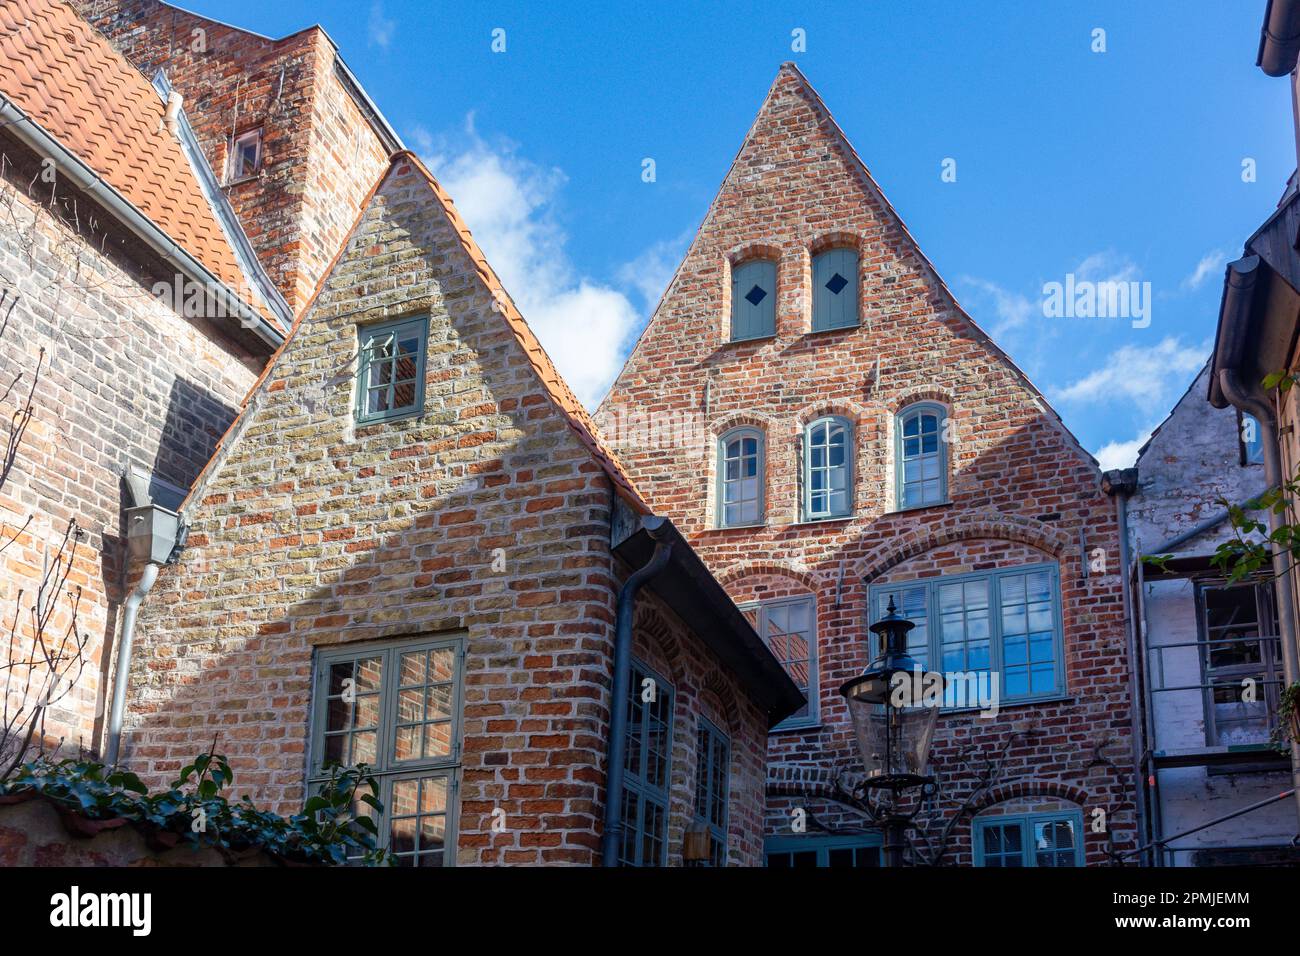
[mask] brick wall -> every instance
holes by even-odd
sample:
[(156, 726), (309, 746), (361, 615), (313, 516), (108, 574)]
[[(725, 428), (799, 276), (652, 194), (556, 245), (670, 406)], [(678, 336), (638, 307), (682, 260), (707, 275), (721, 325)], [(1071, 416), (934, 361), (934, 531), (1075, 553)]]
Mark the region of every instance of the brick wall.
[[(74, 0), (73, 6), (151, 80), (159, 68), (183, 96), (185, 111), (203, 150), (268, 274), (295, 313), (302, 307), (343, 242), (369, 188), (387, 164), (387, 150), (339, 79), (334, 45), (321, 28), (313, 26), (275, 41), (150, 0)], [(256, 177), (229, 183), (226, 162), (235, 135), (262, 128), (263, 168)]]
[[(266, 348), (222, 321), (182, 318), (151, 292), (154, 281), (172, 285), (176, 279), (105, 212), (58, 178), (53, 184), (40, 179), (40, 161), (15, 141), (0, 133), (0, 291), (8, 292), (0, 312), (0, 430), (8, 442), (18, 438), (14, 413), (23, 406), (35, 376), (34, 412), (0, 488), (0, 543), (22, 528), (17, 540), (0, 554), (4, 572), (0, 590), (0, 619), (7, 634), (18, 610), (18, 632), (30, 640), (30, 607), (48, 561), (53, 561), (70, 519), (86, 532), (76, 547), (68, 590), (80, 588), (78, 630), (88, 636), (86, 668), (75, 690), (50, 712), (46, 734), (73, 747), (95, 748), (109, 654), (123, 598), (135, 581), (123, 580), (120, 471), (131, 460), (184, 487), (198, 475), (265, 360)], [(62, 635), (70, 621), (66, 599), (59, 600), (64, 616), (55, 618), (47, 632)]]
[[(835, 688), (867, 664), (868, 585), (898, 575), (924, 576), (1048, 559), (1060, 564), (1069, 695), (1061, 703), (1004, 707), (1001, 718), (978, 727), (959, 714), (942, 718), (937, 750), (941, 773), (959, 781), (962, 770), (953, 760), (965, 747), (996, 749), (1028, 721), (1046, 728), (1047, 739), (1014, 750), (1015, 769), (1048, 800), (1062, 790), (1106, 810), (1122, 844), (1131, 830), (1123, 622), (1114, 505), (1099, 489), (1097, 468), (1005, 356), (958, 309), (800, 73), (783, 67), (664, 299), (597, 416), (654, 509), (677, 522), (737, 601), (802, 592), (816, 595), (822, 726), (772, 734), (769, 751), (770, 829), (778, 833), (790, 798), (833, 818), (846, 812), (826, 799), (833, 767), (854, 767), (845, 713)], [(894, 513), (893, 415), (921, 398), (943, 402), (952, 421), (950, 504)], [(855, 427), (855, 511), (848, 519), (799, 523), (799, 440), (804, 424), (831, 412), (846, 417)], [(755, 425), (767, 436), (765, 522), (761, 528), (719, 530), (714, 512), (716, 439), (739, 424)], [(860, 325), (850, 330), (811, 332), (810, 258), (825, 247), (848, 245), (860, 252)], [(775, 337), (733, 344), (727, 341), (731, 266), (757, 253), (778, 260)], [(1085, 575), (1080, 550), (1106, 554), (1107, 572)], [(1099, 862), (1101, 849), (1090, 836), (1089, 861)]]
[[(147, 780), (164, 780), (217, 735), (242, 791), (280, 812), (296, 811), (303, 796), (313, 649), (321, 646), (409, 635), (461, 632), (467, 634), (458, 862), (590, 864), (598, 849), (614, 596), (620, 574), (609, 547), (612, 492), (607, 478), (552, 404), (420, 170), (401, 158), (384, 179), (334, 270), (216, 459), (187, 512), (194, 528), (180, 564), (165, 571), (141, 616), (125, 757)], [(763, 719), (663, 609), (638, 632), (646, 654), (661, 655), (678, 686), (680, 718), (674, 738), (674, 853), (693, 790), (694, 712), (715, 705), (734, 733), (738, 861), (757, 859)], [(357, 323), (409, 315), (429, 317), (424, 414), (417, 418), (357, 426), (353, 412)], [(505, 811), (506, 831), (491, 832), (495, 809)]]

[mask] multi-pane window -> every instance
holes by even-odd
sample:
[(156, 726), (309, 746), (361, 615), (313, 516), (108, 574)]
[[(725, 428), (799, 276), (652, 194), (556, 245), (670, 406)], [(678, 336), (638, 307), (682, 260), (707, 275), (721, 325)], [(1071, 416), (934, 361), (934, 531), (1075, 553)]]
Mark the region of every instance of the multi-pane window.
[(727, 809), (729, 790), (730, 741), (728, 737), (709, 721), (701, 718), (697, 735), (697, 771), (695, 801), (695, 820), (706, 826), (710, 835), (710, 866), (725, 866), (727, 850)]
[(460, 753), (459, 718), (463, 661), (462, 640), (445, 638), (346, 646), (319, 651), (316, 661), (310, 784), (318, 785), (329, 777), (328, 765), (368, 763), (379, 784), (379, 798), (384, 807), (383, 819), (377, 820), (381, 845), (389, 848), (399, 865), (440, 866), (452, 863), (455, 773)]
[(804, 515), (807, 520), (846, 516), (852, 511), (852, 474), (853, 432), (850, 424), (842, 418), (828, 417), (813, 421), (805, 430), (804, 475)]
[(620, 863), (627, 866), (666, 866), (666, 830), (668, 817), (673, 700), (673, 690), (670, 684), (634, 660), (631, 664), (629, 695), (625, 703), (628, 713), (621, 808), (623, 828)]
[(900, 615), (917, 625), (909, 635), (908, 653), (924, 667), (939, 670), (950, 676), (945, 685), (945, 707), (978, 707), (981, 685), (986, 694), (993, 691), (990, 675), (997, 675), (999, 700), (1034, 699), (1064, 692), (1063, 658), (1058, 567), (1051, 563), (970, 575), (940, 577), (894, 585), (878, 585), (872, 588), (873, 621), (883, 617), (892, 597)]
[(816, 722), (818, 689), (817, 660), (815, 630), (815, 606), (811, 596), (747, 605), (742, 608), (756, 631), (807, 699), (804, 706), (784, 720), (778, 727), (805, 726)]
[(738, 341), (775, 335), (776, 263), (769, 260), (750, 260), (734, 265), (732, 271), (731, 310), (731, 340)]
[(761, 432), (752, 428), (740, 428), (728, 432), (720, 439), (718, 449), (718, 527), (738, 527), (762, 523), (764, 510), (764, 438)]
[(881, 864), (880, 854), (881, 838), (874, 833), (844, 837), (773, 837), (766, 840), (764, 845), (765, 865), (770, 868), (878, 868)]
[(427, 319), (420, 318), (374, 326), (358, 327), (359, 351), (357, 402), (357, 417), (360, 422), (383, 420), (416, 413), (422, 410), (424, 391), (424, 373), (427, 333)]
[(896, 447), (898, 508), (913, 508), (944, 502), (947, 497), (947, 447), (944, 434), (945, 410), (935, 403), (922, 403), (906, 409), (898, 415), (896, 422)]
[(976, 818), (973, 827), (975, 865), (986, 867), (1071, 867), (1083, 865), (1082, 816), (1079, 810), (1062, 812)]
[(1199, 586), (1203, 681), (1206, 688), (1206, 745), (1236, 745), (1268, 742), (1276, 715), (1282, 676), (1279, 633), (1271, 585), (1258, 583), (1232, 586)]
[(816, 331), (850, 327), (858, 325), (858, 284), (859, 258), (856, 250), (849, 248), (834, 248), (821, 253), (812, 259), (812, 290), (813, 296), (812, 329)]
[(229, 156), (228, 171), (228, 182), (235, 182), (255, 175), (261, 167), (262, 151), (262, 130), (258, 128), (240, 134), (233, 140)]

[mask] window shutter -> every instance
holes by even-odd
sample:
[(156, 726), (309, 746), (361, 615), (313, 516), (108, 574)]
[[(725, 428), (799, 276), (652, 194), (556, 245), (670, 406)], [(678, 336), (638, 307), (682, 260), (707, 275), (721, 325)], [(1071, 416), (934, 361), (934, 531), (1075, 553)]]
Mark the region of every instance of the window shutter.
[(825, 251), (813, 259), (813, 316), (812, 327), (813, 331), (850, 327), (858, 325), (858, 257), (855, 250), (848, 248), (838, 248)]
[(775, 335), (776, 263), (764, 260), (753, 260), (735, 265), (732, 274), (732, 341), (768, 336)]

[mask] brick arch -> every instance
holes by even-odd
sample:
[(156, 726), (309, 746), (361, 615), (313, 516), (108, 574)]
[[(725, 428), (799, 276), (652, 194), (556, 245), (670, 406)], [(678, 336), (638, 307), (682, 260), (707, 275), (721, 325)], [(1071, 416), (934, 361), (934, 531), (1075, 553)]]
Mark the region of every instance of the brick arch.
[(734, 428), (748, 426), (758, 429), (768, 437), (776, 430), (776, 422), (770, 417), (763, 413), (750, 410), (744, 410), (727, 413), (709, 424), (709, 436), (711, 440), (716, 442), (722, 435)]
[(852, 571), (853, 577), (869, 582), (906, 560), (950, 543), (980, 539), (1006, 540), (1031, 546), (1062, 561), (1066, 560), (1071, 543), (1067, 535), (1046, 523), (1027, 517), (996, 512), (982, 512), (972, 516), (965, 514), (947, 515), (939, 521), (893, 536), (859, 561)]
[(810, 258), (830, 249), (847, 247), (855, 250), (861, 255), (866, 244), (864, 237), (856, 232), (842, 231), (830, 231), (814, 235), (807, 240), (805, 247)]
[(1011, 782), (993, 787), (974, 805), (973, 810), (975, 815), (994, 806), (1005, 802), (1030, 798), (1040, 798), (1059, 799), (1069, 801), (1081, 807), (1086, 807), (1088, 800), (1088, 793), (1084, 788), (1057, 781), (1031, 779)]
[(797, 567), (792, 563), (768, 559), (755, 559), (734, 563), (715, 573), (716, 580), (725, 588), (744, 578), (757, 575), (766, 574), (788, 578), (798, 582), (816, 596), (822, 585), (822, 579), (817, 573), (803, 568)]
[(769, 796), (813, 798), (825, 799), (843, 802), (843, 796), (839, 792), (835, 784), (835, 774), (830, 768), (789, 765), (775, 765), (769, 767), (765, 784), (765, 793)]
[(780, 246), (758, 241), (743, 243), (734, 247), (726, 253), (725, 258), (728, 267), (753, 259), (769, 259), (779, 264), (785, 253)]
[(718, 715), (723, 721), (722, 729), (734, 740), (742, 731), (740, 712), (733, 689), (719, 671), (710, 667), (700, 688), (700, 695), (702, 699), (707, 695), (715, 703)]
[[(677, 690), (679, 694), (685, 685), (687, 673), (684, 664), (684, 655), (679, 641), (674, 631), (658, 610), (641, 603), (637, 608), (634, 619), (634, 648), (635, 638), (639, 637), (648, 643), (661, 654), (668, 670), (667, 676)], [(653, 666), (659, 662), (646, 661)]]
[(935, 402), (944, 406), (951, 414), (955, 408), (954, 395), (950, 389), (930, 383), (909, 388), (897, 394), (892, 401), (890, 409), (892, 413), (896, 415), (908, 407), (917, 403), (927, 401)]
[(849, 419), (856, 431), (873, 420), (874, 416), (865, 406), (854, 402), (839, 400), (826, 400), (807, 406), (797, 412), (793, 426), (800, 432), (811, 422), (824, 416), (836, 415)]

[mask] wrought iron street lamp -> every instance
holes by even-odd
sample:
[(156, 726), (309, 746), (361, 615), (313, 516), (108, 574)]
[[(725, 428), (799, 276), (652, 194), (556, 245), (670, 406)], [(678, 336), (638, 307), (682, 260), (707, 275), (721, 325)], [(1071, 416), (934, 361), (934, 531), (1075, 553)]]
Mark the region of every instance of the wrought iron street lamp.
[(885, 866), (902, 866), (905, 833), (915, 813), (904, 812), (904, 792), (914, 789), (926, 794), (933, 789), (934, 778), (929, 774), (930, 753), (944, 690), (944, 677), (936, 672), (924, 672), (920, 664), (907, 653), (907, 634), (916, 625), (899, 616), (892, 598), (885, 617), (869, 627), (880, 639), (881, 652), (860, 675), (842, 685), (840, 692), (847, 702), (858, 750), (865, 771), (863, 801), (884, 833), (883, 857)]

